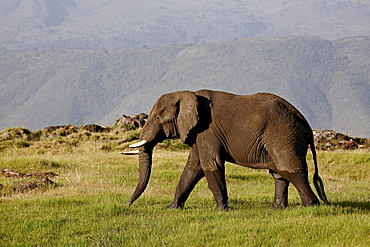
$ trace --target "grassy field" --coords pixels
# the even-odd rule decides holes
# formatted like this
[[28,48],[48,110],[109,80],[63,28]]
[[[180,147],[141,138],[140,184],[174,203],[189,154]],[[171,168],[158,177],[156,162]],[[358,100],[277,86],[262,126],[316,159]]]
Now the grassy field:
[[[290,188],[290,206],[285,210],[271,210],[274,189],[273,180],[266,170],[252,170],[227,163],[227,180],[230,202],[234,210],[229,212],[214,211],[216,206],[204,178],[197,186],[191,195],[184,210],[170,210],[165,208],[172,200],[176,185],[187,157],[187,151],[155,151],[152,176],[146,191],[130,208],[125,205],[136,185],[138,173],[138,165],[137,156],[125,156],[118,154],[117,150],[102,140],[92,140],[81,143],[61,138],[52,140],[34,141],[14,140],[0,142],[0,169],[7,168],[24,173],[47,172],[59,173],[59,176],[50,178],[55,184],[25,192],[13,190],[32,178],[14,178],[1,176],[0,217],[0,246],[370,246],[370,151],[338,151],[318,153],[319,167],[331,205],[308,208],[302,207],[296,189]],[[310,170],[313,166],[311,155],[308,155]]]

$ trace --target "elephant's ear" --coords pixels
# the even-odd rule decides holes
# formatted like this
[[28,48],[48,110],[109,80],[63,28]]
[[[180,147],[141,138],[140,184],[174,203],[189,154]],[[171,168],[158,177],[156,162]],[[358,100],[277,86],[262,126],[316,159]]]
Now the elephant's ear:
[[180,97],[178,103],[178,107],[179,107],[178,111],[177,124],[178,132],[180,136],[181,141],[185,143],[185,142],[188,137],[190,130],[195,127],[195,126],[198,122],[199,118],[198,117],[198,102],[195,93],[188,91],[184,91],[182,92],[178,92],[180,93]]

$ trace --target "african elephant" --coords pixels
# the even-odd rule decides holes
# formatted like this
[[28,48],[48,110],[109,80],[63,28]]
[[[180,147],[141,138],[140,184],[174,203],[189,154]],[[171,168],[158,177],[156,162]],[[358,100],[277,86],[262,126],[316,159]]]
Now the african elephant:
[[201,90],[196,92],[186,91],[173,92],[160,97],[152,108],[147,121],[142,131],[139,142],[130,146],[134,148],[139,148],[139,178],[137,186],[127,205],[130,205],[144,192],[150,177],[152,162],[152,152],[155,145],[168,138],[179,138],[190,147],[189,156],[177,187],[173,202],[168,208],[183,208],[189,195],[199,180],[205,176],[209,187],[217,203],[217,209],[228,210],[228,198],[225,177],[225,161],[252,168],[261,169],[268,169],[275,181],[275,194],[273,204],[273,208],[285,208],[288,203],[288,187],[291,182],[298,191],[304,206],[318,205],[319,201],[309,185],[306,156],[309,145],[312,153],[315,169],[313,178],[316,189],[320,198],[328,204],[321,179],[318,174],[317,162],[312,130],[303,115],[287,101],[275,95],[267,93],[260,93],[244,96],[223,92],[207,90]]

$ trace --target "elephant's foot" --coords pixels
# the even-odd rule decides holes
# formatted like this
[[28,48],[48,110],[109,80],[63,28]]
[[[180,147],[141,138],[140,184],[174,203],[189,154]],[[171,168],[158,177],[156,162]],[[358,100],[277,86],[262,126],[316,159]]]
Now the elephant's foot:
[[219,211],[232,211],[233,209],[234,208],[227,206],[229,205],[222,205],[224,206],[219,206],[214,210]]
[[314,206],[319,206],[320,204],[320,203],[317,197],[316,196],[312,197],[306,197],[301,195],[301,197],[303,204],[305,207]]
[[281,175],[272,170],[270,170],[270,174],[273,176],[275,183],[275,193],[274,200],[272,204],[272,208],[275,209],[285,209],[288,205],[288,189],[290,182],[282,177],[281,176]]
[[184,208],[184,204],[183,203],[179,204],[175,203],[173,203],[168,206],[166,207],[169,209],[183,209]]
[[278,204],[275,200],[272,204],[272,208],[275,209],[279,210],[280,209],[285,209],[287,206],[287,204],[279,203]]
[[281,200],[277,199],[276,198],[272,204],[272,208],[275,209],[285,209],[288,205],[287,198],[285,198]]

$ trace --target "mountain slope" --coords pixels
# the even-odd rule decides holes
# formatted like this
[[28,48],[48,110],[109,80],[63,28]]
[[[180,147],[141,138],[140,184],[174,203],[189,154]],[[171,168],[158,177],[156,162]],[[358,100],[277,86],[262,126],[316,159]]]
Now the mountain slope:
[[50,125],[93,123],[110,125],[123,114],[148,112],[158,97],[162,94],[179,90],[196,90],[204,88],[227,91],[242,94],[250,94],[263,91],[275,93],[285,98],[298,108],[306,117],[314,129],[328,128],[354,136],[370,137],[370,129],[370,41],[369,37],[348,38],[333,41],[311,38],[291,38],[252,38],[244,40],[183,46],[174,46],[115,51],[55,51],[2,52],[0,64],[0,129],[12,126],[25,126],[32,129],[40,128]]
[[170,44],[177,44],[181,45],[205,42],[214,42],[239,39],[258,36],[303,36],[320,37],[326,39],[336,39],[352,36],[370,35],[370,2],[365,0],[348,1],[328,0],[268,0],[252,1],[232,0],[218,1],[172,0],[128,0],[124,1],[110,0],[1,0],[0,5],[0,49],[14,50],[21,49],[41,49],[48,48],[71,49],[121,49],[145,46],[162,46]]

